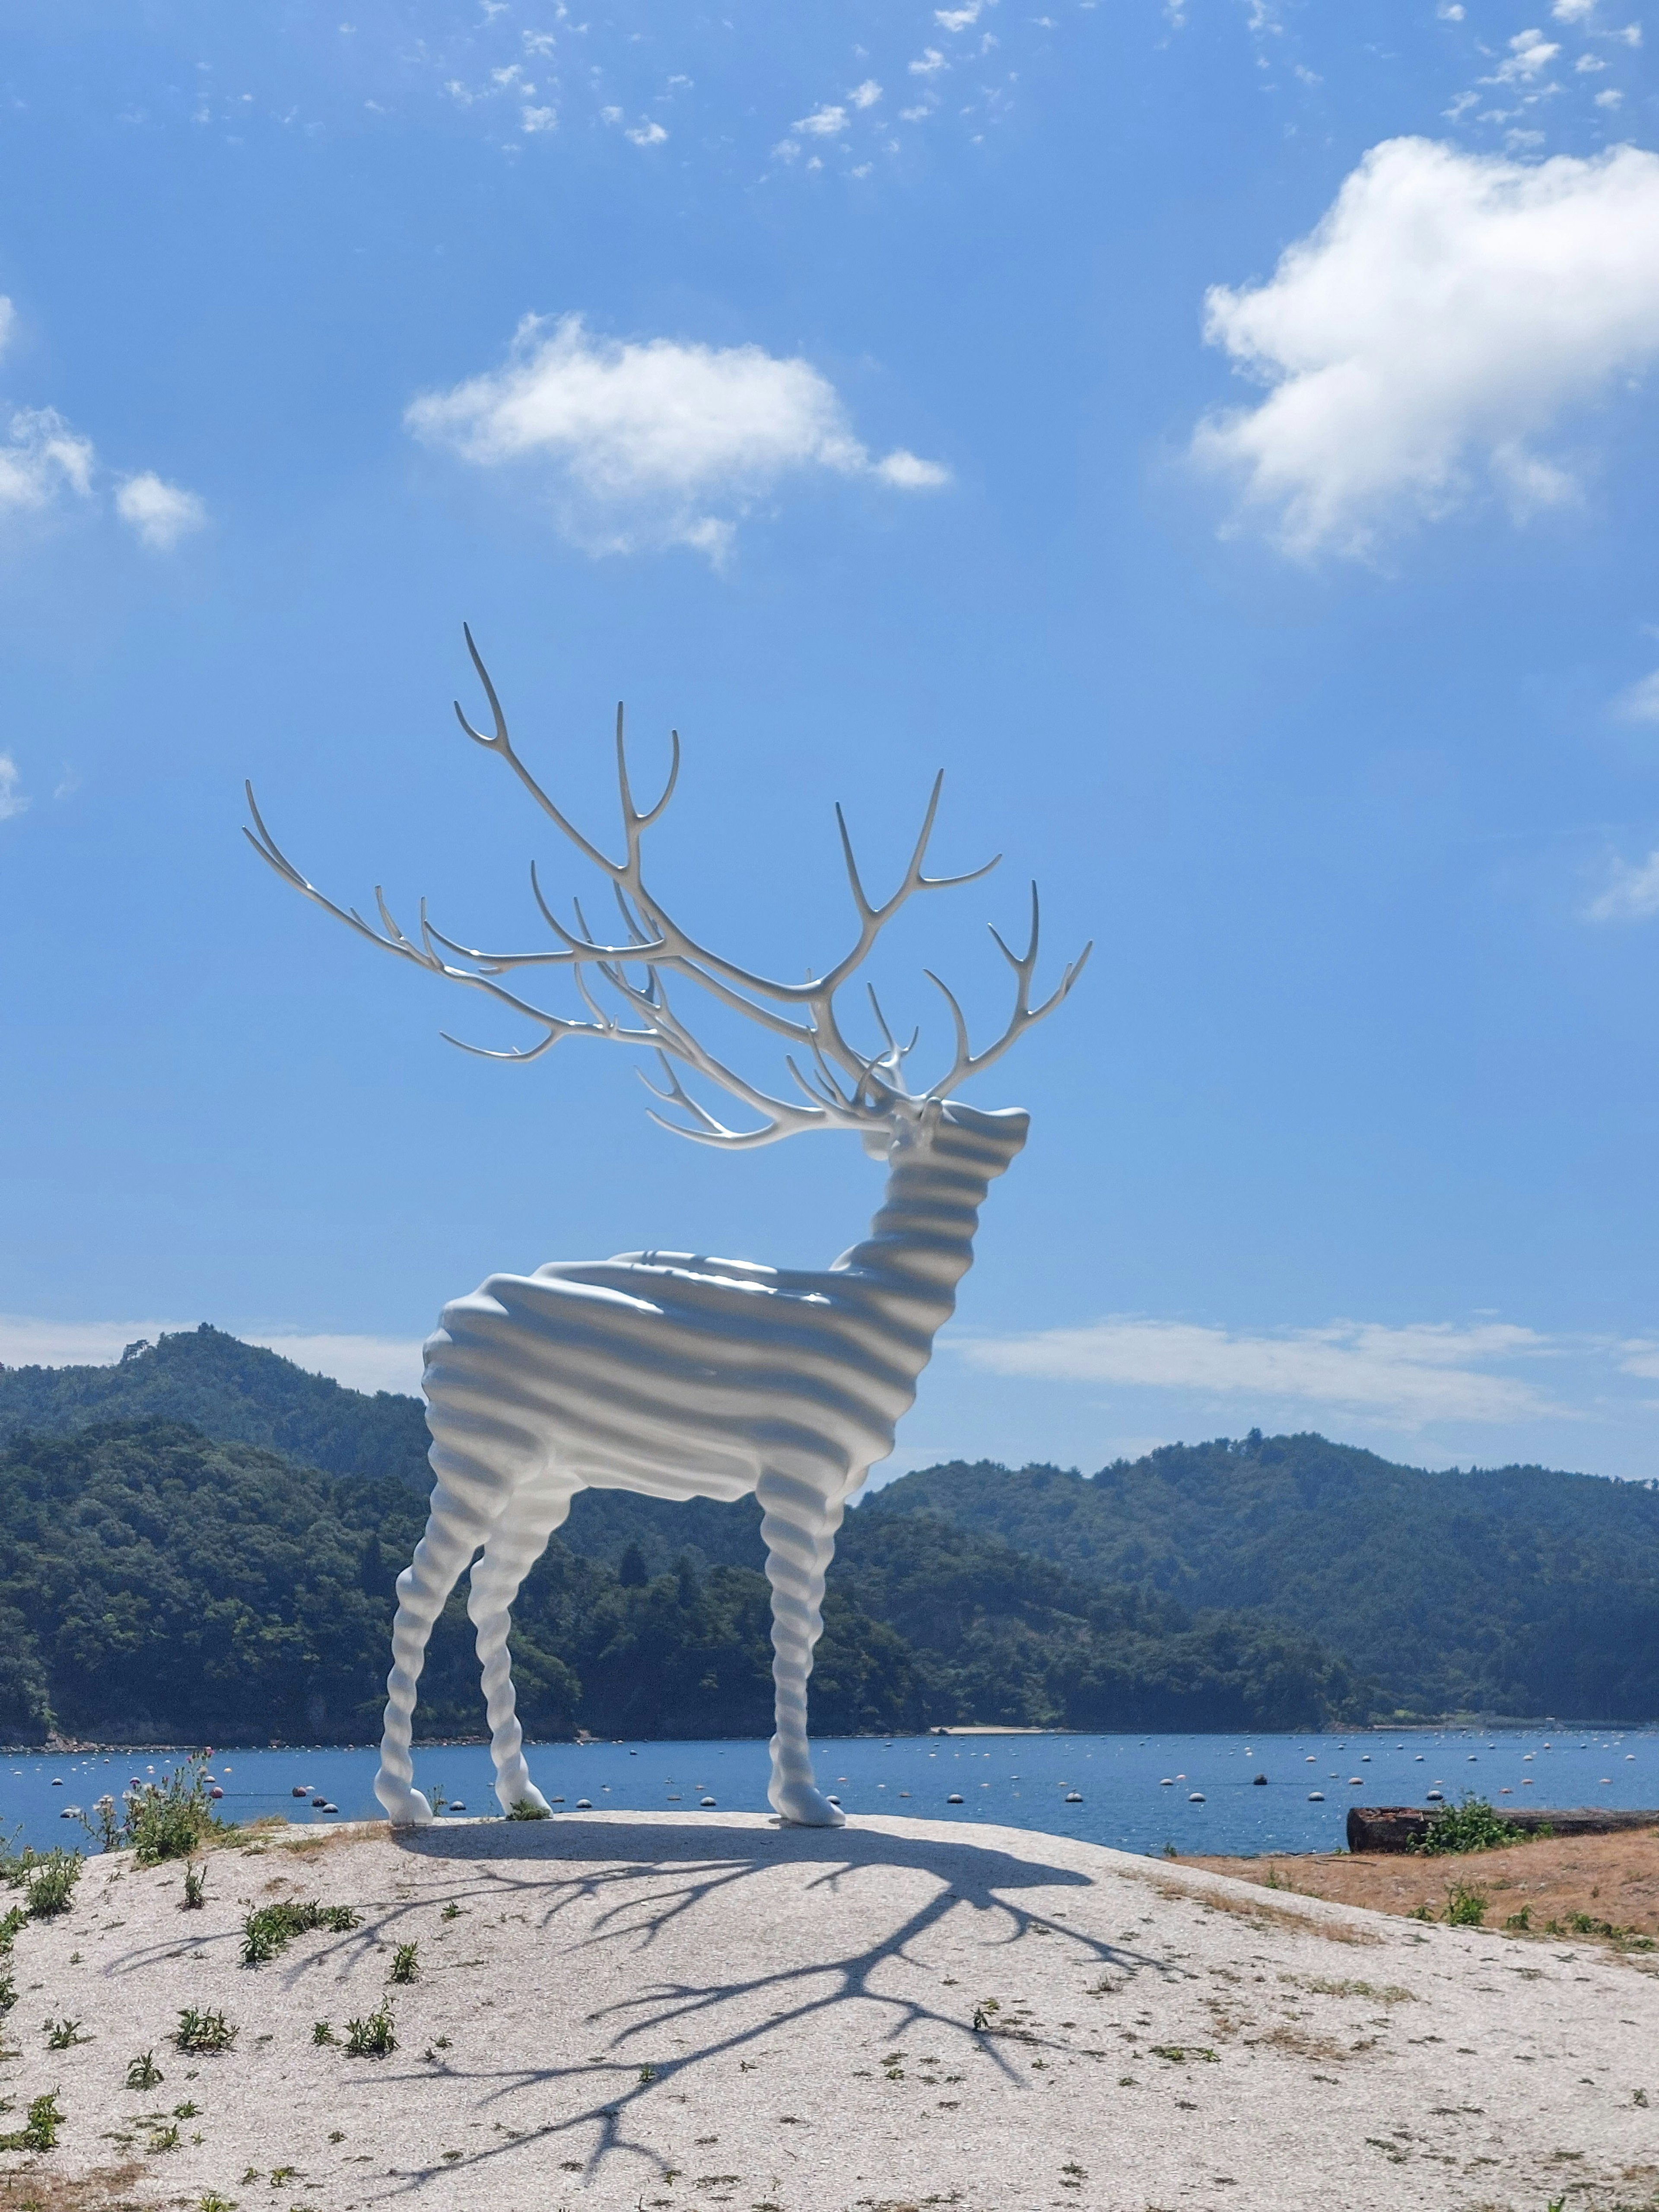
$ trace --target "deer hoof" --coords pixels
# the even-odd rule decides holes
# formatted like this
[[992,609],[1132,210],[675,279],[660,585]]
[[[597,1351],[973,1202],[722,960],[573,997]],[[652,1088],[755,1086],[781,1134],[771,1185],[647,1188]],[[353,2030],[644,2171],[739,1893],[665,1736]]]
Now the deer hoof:
[[399,1790],[396,1786],[386,1787],[377,1784],[376,1793],[386,1812],[389,1823],[393,1829],[418,1829],[431,1825],[434,1816],[431,1807],[422,1793],[412,1788]]
[[846,1816],[841,1808],[811,1784],[794,1784],[783,1785],[772,1795],[773,1808],[786,1824],[817,1827],[837,1827],[845,1824]]

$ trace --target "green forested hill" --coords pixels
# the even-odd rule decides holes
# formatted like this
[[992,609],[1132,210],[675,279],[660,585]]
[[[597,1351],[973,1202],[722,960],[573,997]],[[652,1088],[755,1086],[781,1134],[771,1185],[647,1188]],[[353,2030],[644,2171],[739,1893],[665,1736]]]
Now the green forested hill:
[[[1089,1478],[1049,1468],[957,1464],[906,1475],[849,1513],[839,1543],[812,1695],[820,1731],[966,1720],[1146,1729],[1286,1726],[1447,1711],[1633,1719],[1659,1717],[1659,1489],[1530,1468],[1431,1474],[1310,1436],[1170,1447]],[[418,1537],[428,1483],[420,1401],[353,1392],[210,1328],[167,1337],[112,1368],[0,1370],[0,1735],[36,1734],[47,1711],[76,1732],[340,1738],[372,1734],[384,1674],[392,1583]],[[516,1667],[532,1727],[617,1735],[765,1733],[770,1723],[765,1586],[757,1509],[585,1492],[522,1597],[515,1630]],[[480,1708],[460,1601],[442,1624],[422,1692],[422,1722],[433,1733],[474,1732]]]
[[[396,1478],[327,1475],[245,1443],[213,1443],[185,1424],[153,1420],[91,1425],[57,1437],[23,1437],[0,1457],[0,1739],[39,1741],[51,1726],[82,1736],[227,1741],[362,1740],[378,1733],[395,1577],[421,1534],[422,1503]],[[1356,1711],[1352,1674],[1305,1638],[1242,1618],[1195,1620],[1172,1599],[1089,1584],[998,1541],[916,1518],[880,1547],[852,1530],[827,1598],[812,1685],[814,1726],[824,1735],[974,1719],[1095,1726],[1299,1725]],[[532,1734],[684,1736],[770,1733],[769,1587],[751,1567],[680,1559],[659,1574],[630,1542],[614,1567],[554,1540],[515,1607],[514,1670],[525,1723]],[[418,1723],[426,1735],[477,1733],[483,1713],[462,1592],[438,1625],[422,1682]]]
[[986,1463],[937,1468],[900,1479],[860,1510],[878,1520],[921,1513],[990,1534],[1083,1576],[1146,1584],[1196,1607],[1262,1608],[1332,1646],[1381,1686],[1385,1712],[1466,1711],[1636,1719],[1659,1716],[1659,1487],[1527,1468],[1428,1474],[1310,1435],[1164,1448],[1136,1463],[1120,1462],[1088,1480],[1048,1467],[1012,1471]]
[[398,1476],[425,1496],[430,1487],[423,1402],[419,1398],[382,1392],[369,1396],[307,1371],[275,1352],[247,1345],[204,1323],[198,1330],[164,1334],[157,1344],[136,1346],[115,1365],[0,1368],[0,1444],[26,1431],[59,1433],[99,1423],[152,1418],[188,1422],[217,1441],[257,1444],[329,1473]]

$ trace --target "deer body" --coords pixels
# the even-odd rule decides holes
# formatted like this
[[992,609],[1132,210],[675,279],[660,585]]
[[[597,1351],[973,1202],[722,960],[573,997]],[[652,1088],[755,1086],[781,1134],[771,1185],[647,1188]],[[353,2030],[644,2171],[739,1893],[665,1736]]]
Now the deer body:
[[887,1452],[968,1267],[980,1203],[1024,1141],[1029,1118],[1018,1109],[987,1115],[951,1102],[922,1139],[898,1148],[871,1236],[824,1271],[782,1270],[683,1254],[641,1253],[599,1262],[553,1262],[529,1276],[498,1275],[447,1309],[427,1348],[424,1379],[436,1483],[426,1539],[399,1583],[393,1669],[377,1793],[394,1822],[422,1823],[431,1813],[413,1784],[409,1741],[418,1674],[430,1628],[473,1550],[472,1601],[501,1804],[541,1803],[524,1760],[506,1647],[511,1605],[520,1584],[582,1487],[618,1488],[665,1498],[758,1497],[773,1597],[776,1720],[769,1801],[782,1817],[817,1826],[841,1817],[814,1787],[805,1729],[806,1692],[828,1567],[846,1501]]
[[[854,945],[823,975],[792,984],[744,969],[708,948],[671,916],[644,880],[641,839],[669,805],[679,769],[678,738],[663,794],[645,811],[634,803],[618,708],[616,744],[625,853],[615,861],[571,823],[515,754],[496,694],[468,632],[467,645],[492,710],[493,736],[457,715],[471,739],[506,763],[549,819],[609,883],[623,923],[620,942],[603,942],[576,905],[574,929],[555,918],[532,871],[532,887],[555,945],[523,954],[475,951],[444,936],[422,915],[417,939],[403,933],[376,890],[381,930],[325,897],[289,861],[266,830],[249,789],[254,849],[287,883],[371,941],[441,977],[474,988],[543,1030],[537,1044],[485,1056],[527,1062],[575,1036],[654,1050],[665,1081],[657,1097],[684,1119],[653,1118],[691,1140],[738,1151],[811,1131],[851,1131],[890,1168],[887,1191],[867,1237],[821,1273],[659,1252],[545,1266],[529,1277],[498,1275],[447,1308],[424,1354],[434,1488],[428,1528],[400,1579],[377,1796],[395,1824],[425,1824],[432,1811],[414,1785],[410,1743],[418,1680],[432,1625],[466,1568],[501,1803],[547,1810],[525,1766],[507,1655],[510,1609],[520,1586],[583,1486],[622,1488],[664,1498],[758,1498],[772,1591],[776,1723],[769,1801],[785,1820],[832,1826],[842,1816],[814,1787],[806,1736],[806,1693],[827,1571],[847,1499],[888,1452],[971,1257],[980,1204],[1024,1142],[1030,1118],[1019,1109],[983,1113],[950,1097],[1068,995],[1089,954],[1087,946],[1042,1004],[1030,1004],[1040,934],[1035,884],[1028,949],[1019,955],[992,933],[1018,983],[1003,1035],[975,1054],[960,1005],[938,977],[957,1040],[950,1069],[924,1092],[908,1087],[904,1066],[921,1033],[899,1044],[870,992],[882,1049],[863,1052],[848,1037],[836,998],[911,897],[976,879],[923,873],[943,778],[937,779],[903,881],[879,904],[867,896],[839,808],[836,818],[858,927]],[[781,1039],[797,1098],[778,1098],[714,1055],[668,997],[683,984]],[[532,967],[558,969],[573,981],[582,1011],[560,1014],[526,1000],[508,979]],[[727,1128],[683,1086],[680,1069],[735,1097],[760,1126]]]

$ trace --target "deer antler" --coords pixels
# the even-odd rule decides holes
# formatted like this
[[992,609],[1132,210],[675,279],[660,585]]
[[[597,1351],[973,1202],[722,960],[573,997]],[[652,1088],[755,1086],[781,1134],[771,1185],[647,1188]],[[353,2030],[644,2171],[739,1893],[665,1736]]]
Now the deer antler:
[[[434,928],[422,903],[417,942],[403,933],[376,887],[380,930],[329,899],[289,860],[270,833],[247,787],[255,830],[244,831],[258,853],[289,884],[372,942],[439,975],[480,990],[544,1031],[534,1046],[503,1051],[463,1046],[488,1058],[536,1060],[568,1036],[590,1036],[657,1050],[668,1087],[653,1093],[689,1117],[689,1124],[652,1117],[695,1141],[749,1148],[812,1128],[872,1127],[919,1115],[922,1107],[991,1063],[1070,993],[1091,947],[1066,969],[1056,991],[1035,1010],[1029,1002],[1039,945],[1036,886],[1028,951],[1017,957],[994,928],[993,937],[1018,977],[1015,1009],[1003,1036],[975,1055],[958,1001],[938,977],[926,971],[946,1000],[956,1030],[957,1054],[950,1074],[923,1094],[911,1093],[903,1081],[903,1062],[918,1041],[898,1044],[872,990],[868,996],[884,1048],[875,1055],[859,1053],[840,1028],[836,996],[863,964],[888,922],[918,893],[960,886],[984,877],[1001,856],[959,876],[930,877],[924,871],[944,780],[936,776],[910,859],[896,890],[878,903],[866,894],[842,808],[835,812],[858,929],[853,945],[821,976],[791,984],[744,968],[711,950],[672,919],[644,882],[642,839],[671,803],[682,762],[678,732],[672,733],[672,759],[660,796],[647,809],[635,804],[629,773],[623,708],[617,709],[616,756],[625,854],[614,861],[571,822],[517,757],[495,686],[468,627],[465,641],[490,708],[493,734],[475,728],[456,701],[456,717],[471,741],[503,759],[562,835],[611,883],[626,941],[611,945],[595,936],[577,901],[570,928],[549,907],[532,864],[532,892],[557,946],[529,952],[489,952],[465,946]],[[687,979],[718,1003],[788,1041],[786,1064],[805,1103],[777,1100],[713,1055],[670,1006],[663,977]],[[532,1005],[497,979],[532,965],[568,968],[588,1017],[574,1019]],[[727,1129],[684,1091],[675,1062],[740,1100],[763,1124],[749,1132]],[[586,976],[590,969],[622,1005],[631,1023],[610,1013],[595,998]]]

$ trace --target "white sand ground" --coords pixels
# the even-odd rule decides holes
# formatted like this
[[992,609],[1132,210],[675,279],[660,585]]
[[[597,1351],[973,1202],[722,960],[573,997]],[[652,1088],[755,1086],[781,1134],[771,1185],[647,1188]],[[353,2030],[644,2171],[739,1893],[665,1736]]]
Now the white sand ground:
[[[782,1830],[757,1815],[612,1813],[531,1824],[451,1821],[410,1840],[367,1824],[321,1838],[298,1830],[213,1854],[204,1911],[179,1911],[180,1869],[92,1861],[70,1916],[21,1931],[0,2089],[19,2122],[29,2098],[57,2087],[66,2120],[60,2149],[33,2164],[66,2178],[129,2165],[118,2197],[194,2204],[210,2189],[246,2209],[462,2208],[890,2212],[915,2207],[1350,2212],[1649,2205],[1659,2186],[1659,1974],[1600,1950],[1391,1920],[1035,1832],[867,1819],[836,1832]],[[359,1931],[307,1936],[259,1969],[240,1964],[241,1917],[252,1905],[312,1896],[362,1911]],[[398,2048],[378,2061],[313,2043],[313,2023],[370,2013],[386,1992],[392,1945],[418,1944],[421,1978],[390,1991]],[[183,2057],[167,2040],[184,2006],[224,2008],[240,2033],[226,2056]],[[166,2081],[147,2092],[124,2087],[129,2059],[153,2047]],[[69,2015],[92,2040],[51,2052],[43,2024]],[[177,2149],[147,2148],[183,2102]],[[974,2008],[993,1999],[993,2033],[974,2032]]]

